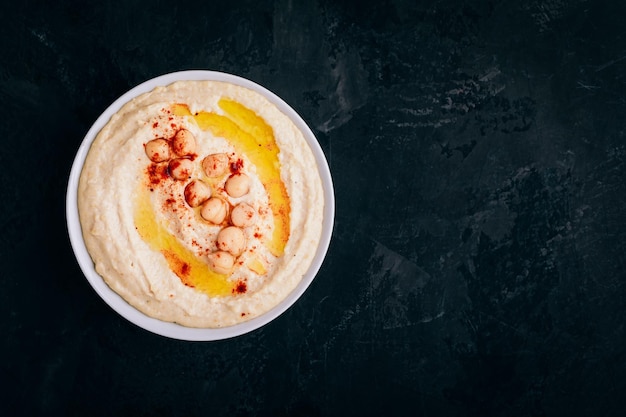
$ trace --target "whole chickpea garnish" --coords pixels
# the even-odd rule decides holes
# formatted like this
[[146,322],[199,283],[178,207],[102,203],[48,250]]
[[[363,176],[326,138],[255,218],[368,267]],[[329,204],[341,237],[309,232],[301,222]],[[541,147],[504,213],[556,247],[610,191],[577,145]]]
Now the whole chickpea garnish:
[[177,158],[171,160],[168,166],[170,174],[174,179],[182,181],[189,179],[193,171],[193,163],[190,159],[182,158]]
[[227,154],[223,153],[218,153],[214,154],[211,154],[207,156],[202,160],[201,165],[205,173],[209,177],[217,177],[222,175],[228,170],[229,164],[229,158]]
[[201,217],[206,220],[214,224],[221,224],[227,216],[229,207],[227,202],[220,198],[212,197],[203,203],[200,212]]
[[227,252],[218,250],[218,251],[211,253],[207,256],[209,265],[211,269],[218,273],[223,274],[227,274],[231,272],[234,266],[235,260],[234,256]]
[[145,148],[145,152],[149,159],[154,162],[161,162],[166,161],[170,159],[170,151],[169,142],[165,139],[159,138],[150,141],[146,143]]
[[211,188],[207,184],[200,180],[193,180],[184,188],[184,196],[187,203],[192,207],[197,207],[206,201],[211,197]]
[[247,175],[242,173],[238,173],[233,175],[228,178],[225,184],[225,190],[228,194],[230,196],[235,198],[240,197],[248,193],[250,188],[250,180]]
[[235,226],[229,226],[224,228],[218,233],[217,238],[217,247],[221,250],[229,253],[235,256],[239,256],[243,251],[245,247],[245,236],[242,229]]
[[195,152],[196,148],[196,141],[195,137],[191,131],[184,129],[180,129],[176,134],[172,140],[172,148],[175,154],[179,156],[186,156],[191,155]]
[[234,226],[243,227],[247,227],[252,225],[255,221],[255,209],[250,205],[246,203],[241,203],[233,208],[230,216],[231,222]]

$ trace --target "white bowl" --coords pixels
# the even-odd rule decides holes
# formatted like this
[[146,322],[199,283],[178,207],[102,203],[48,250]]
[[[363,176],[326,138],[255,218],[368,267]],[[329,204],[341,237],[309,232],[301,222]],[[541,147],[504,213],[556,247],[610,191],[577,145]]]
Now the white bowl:
[[[66,200],[66,213],[69,238],[80,268],[95,291],[112,309],[134,324],[153,333],[176,339],[192,341],[208,341],[224,339],[242,335],[257,329],[273,320],[292,306],[305,291],[314,279],[322,264],[330,242],[333,227],[335,203],[332,180],[327,162],[320,146],[311,130],[299,115],[279,97],[265,88],[249,80],[233,75],[220,72],[200,70],[191,70],[166,74],[147,81],[135,87],[123,95],[107,108],[88,131],[76,154],[69,177]],[[222,328],[191,328],[149,317],[133,307],[107,285],[101,276],[97,273],[84,241],[78,213],[77,192],[79,179],[86,156],[93,141],[98,133],[115,113],[126,103],[141,94],[151,91],[158,86],[165,86],[178,80],[210,80],[227,82],[251,89],[263,95],[289,117],[302,132],[315,157],[323,185],[325,202],[322,235],[312,263],[302,280],[292,292],[274,308],[260,316],[239,324]]]

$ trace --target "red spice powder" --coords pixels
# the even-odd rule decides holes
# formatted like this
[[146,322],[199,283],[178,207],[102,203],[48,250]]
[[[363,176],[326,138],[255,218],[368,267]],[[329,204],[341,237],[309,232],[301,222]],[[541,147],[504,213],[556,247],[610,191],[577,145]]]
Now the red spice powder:
[[161,183],[161,181],[166,180],[168,177],[167,166],[160,164],[152,163],[147,167],[146,172],[148,177],[149,183],[153,185],[157,185]]
[[172,251],[166,250],[161,251],[167,260],[169,265],[172,270],[181,280],[183,284],[189,287],[195,287],[190,279],[191,267],[188,263],[183,260],[179,258],[179,256]]
[[247,290],[247,285],[245,282],[240,280],[241,281],[238,281],[235,287],[232,291],[234,293],[242,294],[246,292]]
[[240,173],[240,172],[242,169],[244,164],[243,160],[239,158],[236,161],[231,163],[230,166],[231,173],[236,174]]

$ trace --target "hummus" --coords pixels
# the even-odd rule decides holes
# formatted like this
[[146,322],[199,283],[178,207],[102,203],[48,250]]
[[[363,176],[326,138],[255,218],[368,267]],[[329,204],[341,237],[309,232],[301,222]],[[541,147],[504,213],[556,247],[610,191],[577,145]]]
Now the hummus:
[[311,264],[321,236],[324,201],[321,181],[313,154],[302,133],[289,118],[261,94],[237,85],[213,81],[178,81],[139,96],[124,105],[97,135],[90,148],[80,176],[78,192],[78,208],[85,243],[97,271],[108,285],[130,304],[148,316],[189,327],[215,328],[233,325],[261,315],[280,303],[298,284]]

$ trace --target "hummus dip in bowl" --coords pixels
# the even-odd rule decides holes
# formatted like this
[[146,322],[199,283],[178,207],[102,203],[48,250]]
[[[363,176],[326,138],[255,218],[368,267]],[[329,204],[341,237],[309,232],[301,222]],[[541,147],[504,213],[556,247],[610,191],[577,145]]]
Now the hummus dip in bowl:
[[314,135],[299,115],[277,95],[249,80],[225,73],[209,71],[183,71],[167,74],[142,83],[119,98],[95,121],[79,148],[69,176],[66,211],[70,241],[79,265],[90,284],[107,304],[126,319],[151,332],[176,339],[202,341],[223,339],[241,335],[263,326],[287,310],[305,292],[321,266],[331,239],[334,216],[334,193],[328,164]]

